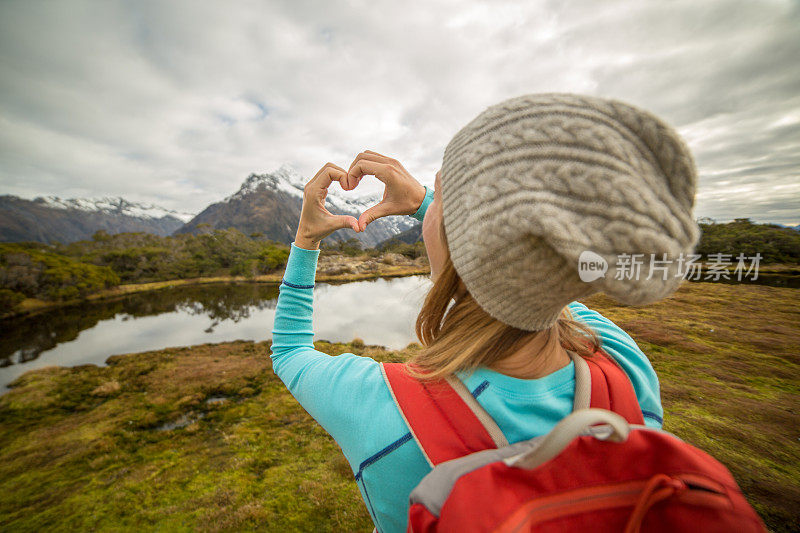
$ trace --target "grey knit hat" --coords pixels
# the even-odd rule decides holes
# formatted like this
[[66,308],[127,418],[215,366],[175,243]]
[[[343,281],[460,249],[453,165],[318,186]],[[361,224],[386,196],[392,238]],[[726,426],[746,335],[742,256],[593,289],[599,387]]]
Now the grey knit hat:
[[[623,303],[635,305],[647,304],[671,294],[680,284],[679,257],[693,252],[700,233],[692,215],[697,173],[690,151],[675,130],[649,112],[615,100],[571,94],[546,93],[517,97],[488,108],[454,136],[445,150],[441,174],[444,225],[452,262],[463,282],[481,308],[501,322],[532,332],[553,326],[566,304],[600,291]],[[605,261],[608,271],[579,272],[579,259],[581,268],[600,269]]]

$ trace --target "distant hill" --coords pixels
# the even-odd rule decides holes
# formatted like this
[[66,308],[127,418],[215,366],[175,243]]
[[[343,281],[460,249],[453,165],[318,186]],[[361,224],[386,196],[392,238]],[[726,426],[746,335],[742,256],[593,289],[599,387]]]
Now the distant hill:
[[381,242],[377,247],[380,248],[387,245],[393,241],[408,244],[413,244],[422,240],[422,223],[417,223],[417,224],[408,229]]
[[88,239],[97,231],[103,230],[110,234],[126,232],[145,232],[163,236],[169,235],[182,226],[191,215],[167,210],[157,206],[129,202],[122,198],[76,199],[62,199],[55,197],[41,197],[31,200],[9,195],[0,196],[0,241],[5,242],[33,241],[47,243],[57,242],[66,243]]
[[706,256],[710,254],[729,254],[735,263],[737,255],[753,256],[758,252],[761,256],[761,263],[787,263],[796,264],[800,263],[800,233],[793,228],[774,224],[757,224],[746,218],[741,218],[727,223],[717,223],[713,221],[700,221],[700,227],[702,232],[700,241],[696,249],[696,253]]
[[[302,204],[304,177],[288,166],[283,166],[276,171],[266,174],[250,174],[237,192],[221,201],[210,205],[175,233],[202,233],[205,229],[226,229],[232,227],[246,234],[260,233],[268,239],[289,244],[294,240]],[[418,222],[406,216],[395,216],[380,219],[370,224],[365,232],[356,234],[351,230],[339,230],[326,239],[335,242],[356,238],[366,247],[373,247],[381,242],[410,228]],[[357,217],[362,212],[379,201],[381,196],[353,196],[333,187],[328,192],[326,206],[333,214],[349,214]]]

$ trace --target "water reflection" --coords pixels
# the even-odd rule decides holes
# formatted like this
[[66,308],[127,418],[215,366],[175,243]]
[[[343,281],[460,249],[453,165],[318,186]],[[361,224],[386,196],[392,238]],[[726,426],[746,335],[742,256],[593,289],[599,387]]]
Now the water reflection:
[[[260,341],[270,338],[278,290],[276,285],[254,284],[229,284],[176,288],[129,296],[113,301],[60,308],[34,317],[7,320],[0,323],[0,394],[8,383],[27,370],[52,365],[103,364],[109,355],[213,342],[220,342],[240,339]],[[380,344],[399,349],[414,340],[413,323],[431,282],[425,275],[387,280],[381,279],[336,285],[320,284],[315,289],[315,306],[314,325],[317,340],[348,341],[360,336],[367,344]]]

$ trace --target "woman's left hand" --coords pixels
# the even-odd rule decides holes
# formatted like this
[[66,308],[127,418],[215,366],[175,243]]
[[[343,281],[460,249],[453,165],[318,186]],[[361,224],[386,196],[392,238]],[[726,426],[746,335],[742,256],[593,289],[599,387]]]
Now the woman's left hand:
[[325,202],[327,190],[331,183],[347,177],[347,171],[331,163],[327,163],[304,187],[303,204],[295,241],[295,245],[301,248],[314,250],[319,248],[319,244],[322,239],[338,229],[349,228],[357,232],[359,231],[358,221],[355,217],[346,215],[334,215],[326,209]]

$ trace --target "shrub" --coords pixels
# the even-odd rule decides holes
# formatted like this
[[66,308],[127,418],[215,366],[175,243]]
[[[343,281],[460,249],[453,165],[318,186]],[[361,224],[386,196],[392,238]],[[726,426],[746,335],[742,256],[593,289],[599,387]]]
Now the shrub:
[[184,234],[167,237],[141,233],[123,233],[105,237],[99,234],[92,240],[56,246],[56,251],[80,261],[110,268],[117,273],[124,282],[143,282],[223,275],[236,275],[253,276],[267,273],[285,265],[289,254],[289,246],[265,239],[258,233],[254,239],[235,229],[213,230],[209,227],[204,227],[204,233],[199,235]]
[[8,289],[2,288],[4,289],[0,289],[0,314],[4,314],[13,311],[25,298],[25,294]]
[[345,241],[341,241],[332,243],[325,241],[321,242],[321,249],[328,253],[338,253],[353,257],[356,256],[363,255],[364,251],[362,244],[358,239],[350,238]]
[[285,266],[289,255],[289,250],[286,248],[279,248],[272,246],[263,250],[260,255],[261,267],[264,273]]
[[426,256],[426,251],[425,246],[423,241],[419,241],[412,243],[406,243],[397,239],[393,239],[380,246],[380,251],[384,253],[395,253],[403,255],[411,259],[415,259],[421,256]]
[[90,293],[119,284],[121,278],[108,267],[87,264],[42,248],[16,243],[0,244],[0,287],[31,297],[55,300],[73,299],[86,296]]
[[749,257],[760,253],[762,263],[800,263],[800,232],[791,228],[787,228],[772,224],[756,224],[746,218],[741,218],[728,223],[701,222],[702,237],[696,249],[696,253],[706,257],[710,254],[722,253],[731,255],[734,262],[737,255],[741,253]]

